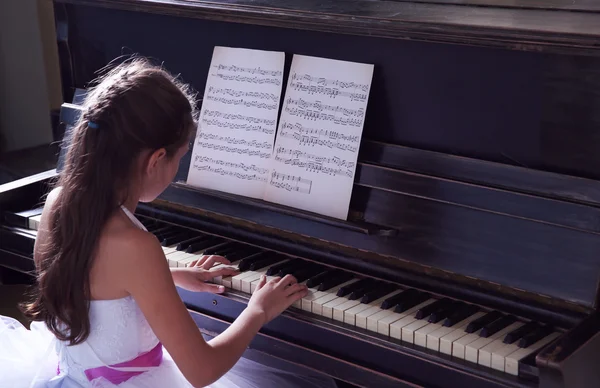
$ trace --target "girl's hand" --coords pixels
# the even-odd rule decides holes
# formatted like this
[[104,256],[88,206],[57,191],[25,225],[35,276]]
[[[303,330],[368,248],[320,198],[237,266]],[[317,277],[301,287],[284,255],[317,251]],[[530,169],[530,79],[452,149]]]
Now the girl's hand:
[[231,267],[221,266],[217,268],[213,268],[214,265],[219,263],[224,264],[231,264],[225,257],[214,255],[205,255],[199,259],[190,263],[186,268],[175,268],[171,269],[174,281],[176,285],[187,290],[195,292],[199,292],[222,293],[226,289],[222,286],[215,284],[205,283],[216,277],[223,276],[223,277],[236,275],[240,272]]
[[308,292],[306,285],[298,284],[296,279],[291,275],[287,275],[282,278],[275,278],[267,282],[263,274],[258,284],[255,291],[249,301],[248,308],[255,312],[262,314],[264,318],[264,325],[280,314],[289,307],[296,301],[304,297]]

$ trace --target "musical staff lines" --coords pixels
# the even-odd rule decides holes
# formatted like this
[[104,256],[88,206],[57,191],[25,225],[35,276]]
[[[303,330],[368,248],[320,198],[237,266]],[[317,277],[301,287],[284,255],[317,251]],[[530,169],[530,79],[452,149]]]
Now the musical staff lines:
[[198,186],[261,199],[265,188],[268,183],[277,123],[283,77],[284,53],[223,47],[215,47],[207,79],[193,152],[188,177],[188,183]]
[[355,162],[336,156],[324,156],[310,153],[299,150],[282,147],[277,147],[274,160],[289,166],[293,166],[315,174],[323,174],[331,176],[342,176],[348,178],[353,178]]
[[273,169],[269,183],[271,186],[291,192],[298,192],[304,194],[310,194],[312,187],[312,181],[308,179],[304,179],[300,176],[298,176],[287,174],[279,173]]
[[275,186],[270,183],[265,193],[266,200],[342,219],[347,217],[365,116],[367,101],[374,67],[370,65],[298,55],[294,55],[275,143],[272,168],[280,174],[304,179],[311,182],[310,199],[298,191],[299,185],[292,185],[286,190],[274,190]]
[[234,145],[241,145],[252,148],[261,149],[271,149],[273,145],[269,142],[265,141],[261,142],[256,140],[250,140],[242,139],[235,137],[226,136],[222,136],[214,134],[205,133],[201,133],[198,135],[198,139],[204,139],[216,141]]

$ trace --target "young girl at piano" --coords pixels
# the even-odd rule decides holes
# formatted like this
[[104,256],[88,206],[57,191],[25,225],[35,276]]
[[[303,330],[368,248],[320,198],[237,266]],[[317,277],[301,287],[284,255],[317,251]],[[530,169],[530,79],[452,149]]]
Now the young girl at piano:
[[223,292],[215,286],[203,282],[209,278],[234,274],[233,269],[212,269],[214,263],[228,263],[224,257],[203,257],[189,268],[170,270],[160,244],[133,214],[138,202],[153,201],[173,180],[180,160],[187,151],[195,126],[194,102],[187,88],[163,70],[140,59],[132,59],[109,72],[87,95],[79,123],[74,129],[64,168],[54,190],[47,196],[35,245],[34,258],[38,275],[35,297],[23,310],[33,322],[30,331],[5,316],[0,321],[0,387],[119,387],[123,388],[168,387],[317,387],[336,386],[331,380],[298,372],[275,369],[241,357],[260,328],[306,294],[306,288],[290,276],[268,281],[261,279],[246,308],[228,329],[210,341],[205,341],[176,291],[176,285],[198,292]]

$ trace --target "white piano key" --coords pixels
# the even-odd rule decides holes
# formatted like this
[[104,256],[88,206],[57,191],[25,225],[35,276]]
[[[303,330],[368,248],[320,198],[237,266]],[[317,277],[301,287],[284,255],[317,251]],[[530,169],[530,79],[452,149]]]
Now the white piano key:
[[[318,291],[314,288],[309,289],[307,294],[301,301],[303,311],[313,312],[313,303],[321,298],[336,294],[339,289],[343,287],[358,281],[358,279],[352,279],[328,290],[324,291]],[[321,316],[321,313],[314,313]],[[327,301],[331,300],[331,298]],[[325,302],[320,305],[325,303]]]
[[414,343],[414,335],[415,331],[429,324],[428,320],[428,316],[422,319],[416,319],[416,317],[414,321],[403,327],[401,333],[402,337],[402,341],[409,343]]
[[[368,318],[368,330],[370,325],[375,325],[375,330],[380,334],[384,335],[391,336],[391,332],[390,325],[415,313],[421,308],[426,306],[435,301],[435,299],[428,299],[428,300],[405,311],[401,313],[397,313],[392,311],[384,310],[391,312],[388,314],[382,314],[381,318],[374,315]],[[397,337],[393,337],[401,340],[401,330]]]
[[518,369],[519,361],[532,353],[537,351],[559,337],[560,333],[555,332],[526,348],[520,348],[514,352],[505,357],[505,372],[513,375],[518,376]]
[[240,273],[237,275],[233,276],[231,281],[232,283],[232,289],[241,291],[242,289],[242,280],[245,278],[250,277],[254,277],[252,276],[256,274],[252,271],[248,271]]
[[488,344],[479,350],[478,360],[478,364],[486,367],[491,368],[492,366],[492,354],[507,345],[503,342],[503,338],[499,338]]
[[[418,310],[436,301],[435,299],[430,299],[406,311],[404,317],[391,323],[389,327],[390,337],[401,340],[404,340],[402,336],[403,332],[402,329],[408,325],[409,325],[417,320],[414,315]],[[408,338],[408,332],[407,334],[407,340]]]
[[[465,331],[468,324],[466,324],[461,327],[440,338],[440,347],[439,352],[449,355],[453,355],[454,343],[464,337],[470,334]],[[463,355],[464,353],[464,345],[463,347]]]
[[340,297],[336,296],[337,292],[342,286],[356,282],[359,279],[353,279],[349,281],[324,292],[327,294],[313,301],[312,302],[312,312],[317,315],[323,315],[323,306],[328,303]]
[[360,304],[360,300],[348,300],[348,301],[333,307],[333,319],[342,322],[344,321],[344,317],[345,311],[350,309]]
[[440,323],[430,323],[414,331],[414,344],[423,347],[427,347],[427,335],[443,327],[443,319]]
[[379,308],[380,304],[387,299],[402,292],[402,290],[399,290],[392,292],[367,304],[362,303],[344,312],[344,322],[352,325],[356,325],[356,316],[363,311],[374,308]]
[[[456,330],[464,330],[470,322],[486,314],[482,312],[478,312],[467,318],[459,322],[452,326],[448,327],[444,326],[432,332],[427,335],[427,348],[436,351],[440,351],[440,339]],[[451,346],[448,351],[442,353],[451,354]]]
[[178,265],[178,267],[187,267],[193,263],[191,262],[193,262],[200,259],[203,255],[191,253],[183,253],[176,258]]
[[279,265],[289,260],[285,259],[280,261],[270,264],[260,269],[246,272],[250,274],[254,274],[252,276],[244,277],[241,281],[242,285],[242,291],[249,293],[251,293],[251,286],[252,282],[260,280],[261,275],[265,275],[272,266]]
[[28,218],[28,223],[29,229],[36,230],[38,230],[40,222],[41,222],[41,214],[39,215],[33,216]]
[[[260,280],[260,278],[251,283],[251,293],[254,293],[258,284]],[[268,282],[272,280],[273,279],[277,278],[277,276],[266,276],[266,282]]]
[[478,363],[479,349],[480,349],[489,344],[495,340],[501,338],[510,332],[517,329],[524,324],[521,322],[515,322],[510,325],[499,331],[493,335],[487,338],[481,337],[467,345],[465,351],[465,360],[475,363]]
[[384,311],[388,312],[390,310],[386,310],[382,309],[378,306],[373,306],[356,314],[355,319],[355,325],[360,328],[367,329],[367,318],[373,315],[381,312]]
[[491,368],[504,372],[505,370],[505,357],[513,353],[517,350],[520,349],[516,343],[511,344],[504,344],[504,346],[492,352],[492,363]]
[[326,303],[322,306],[322,316],[332,319],[333,319],[333,308],[344,303],[348,301],[349,299],[345,297],[338,297]]
[[461,359],[465,359],[466,346],[472,342],[476,341],[480,337],[481,329],[473,333],[468,333],[464,336],[458,339],[452,343],[452,356]]

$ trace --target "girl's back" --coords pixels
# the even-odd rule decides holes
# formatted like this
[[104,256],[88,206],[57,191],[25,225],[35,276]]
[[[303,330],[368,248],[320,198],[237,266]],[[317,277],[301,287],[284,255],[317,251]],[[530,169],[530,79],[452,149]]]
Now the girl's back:
[[240,357],[260,327],[307,293],[290,275],[267,282],[263,277],[245,310],[225,332],[208,342],[202,337],[177,293],[175,284],[193,291],[222,292],[215,287],[204,283],[209,278],[232,274],[232,268],[213,269],[215,263],[228,263],[225,258],[205,255],[189,268],[170,270],[158,241],[132,214],[139,201],[152,201],[169,185],[188,146],[195,124],[194,101],[183,86],[161,69],[138,59],[114,69],[88,94],[80,121],[74,130],[64,169],[55,189],[48,196],[41,219],[34,255],[38,277],[37,293],[25,310],[33,321],[31,333],[14,321],[0,316],[0,360],[9,360],[0,364],[0,387],[27,387],[33,379],[41,387],[117,386],[122,388],[215,386],[220,387],[319,387],[336,386],[332,381],[301,371],[296,373],[274,370]]

